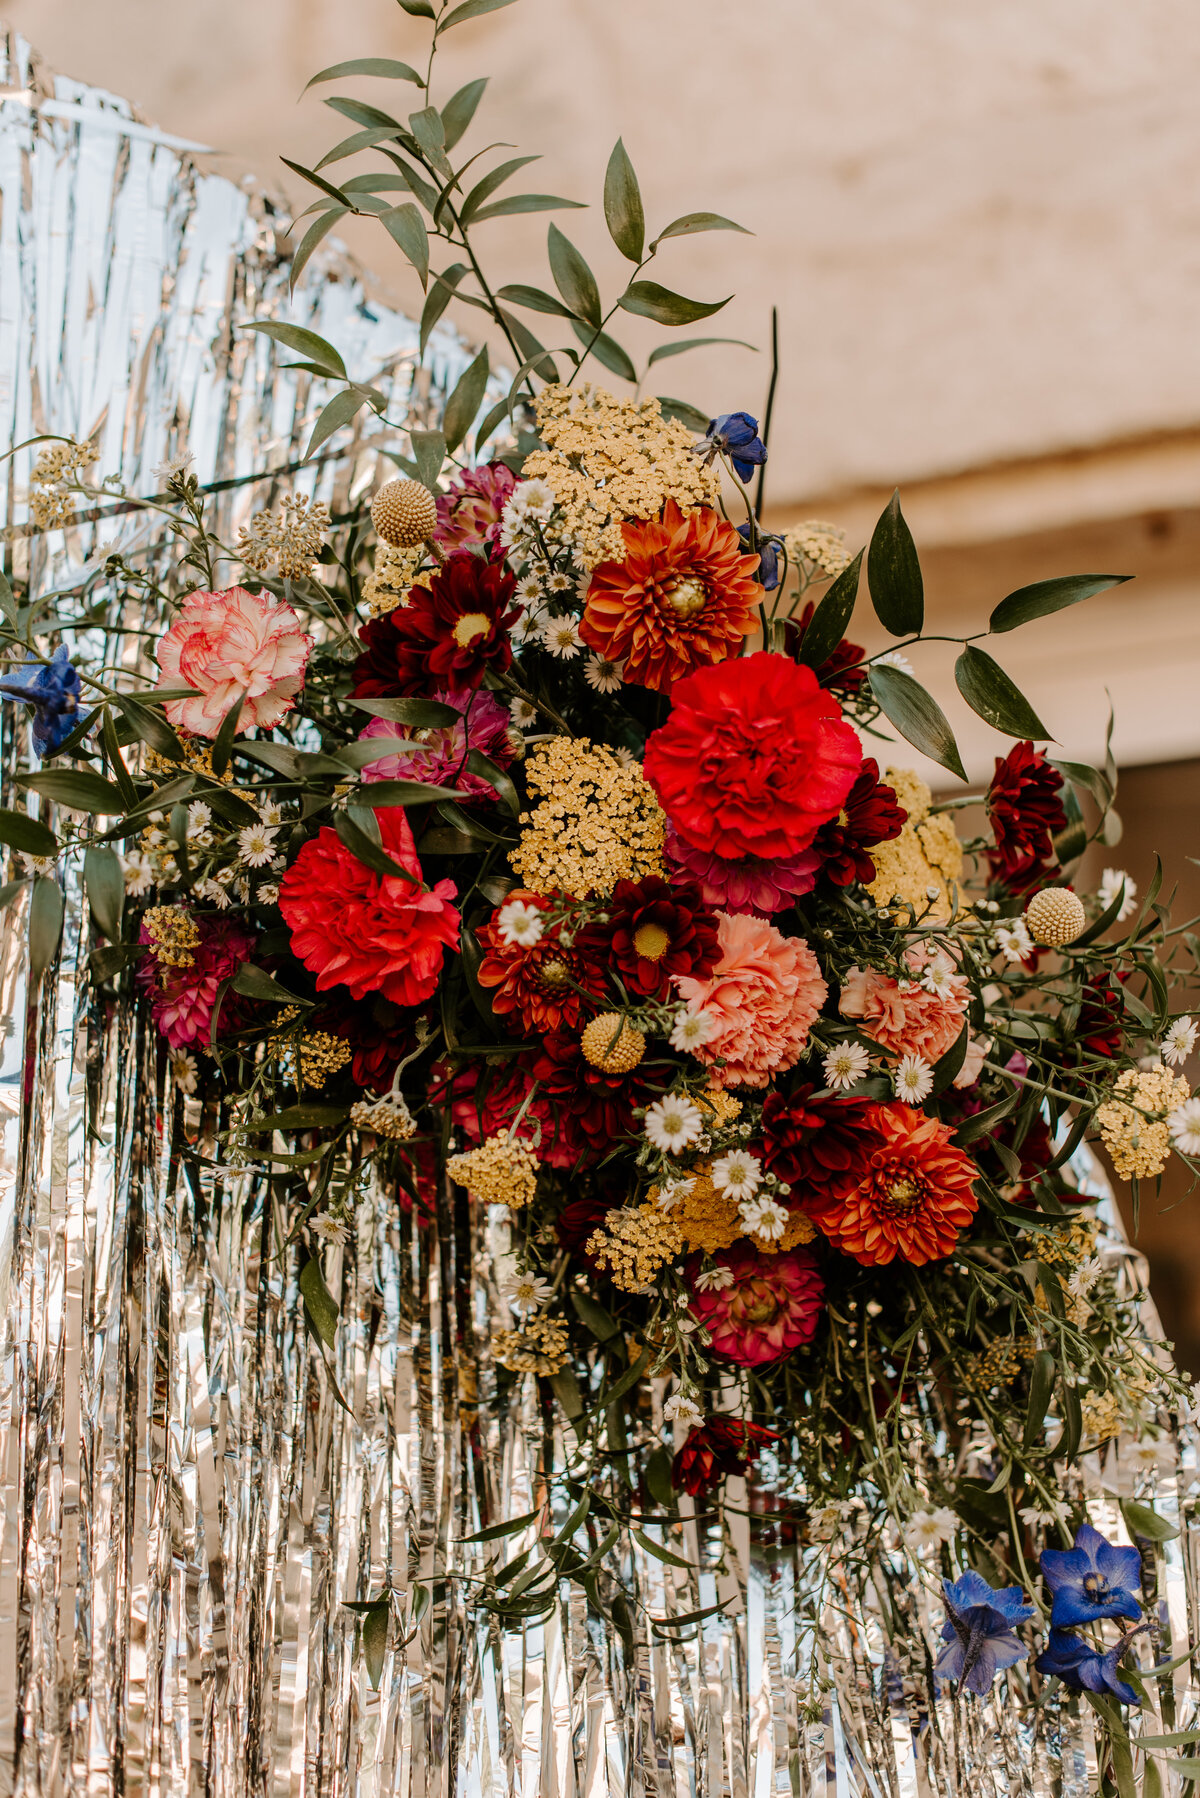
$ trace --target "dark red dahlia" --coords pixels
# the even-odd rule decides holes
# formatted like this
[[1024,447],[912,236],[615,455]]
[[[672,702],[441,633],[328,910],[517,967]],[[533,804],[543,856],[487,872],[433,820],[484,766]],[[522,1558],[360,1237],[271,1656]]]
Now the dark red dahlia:
[[389,1089],[397,1066],[413,1047],[415,1010],[394,1004],[380,993],[370,994],[362,1000],[353,1000],[347,987],[338,987],[331,990],[329,1002],[313,1015],[313,1028],[329,1031],[348,1042],[352,1050],[351,1073],[359,1086],[381,1093]]
[[718,1415],[692,1430],[673,1459],[671,1477],[673,1486],[695,1497],[706,1493],[728,1476],[742,1472],[767,1443],[779,1440],[779,1433],[751,1422]]
[[[595,1008],[587,1005],[588,993],[599,999],[606,989],[603,962],[586,949],[582,932],[569,947],[563,940],[562,923],[548,924],[536,944],[505,943],[498,923],[503,907],[479,930],[479,941],[484,953],[478,973],[479,983],[489,990],[494,1011],[508,1018],[514,1030],[540,1034],[563,1027],[578,1029]],[[519,901],[546,914],[551,902],[545,897],[520,889],[507,894],[505,906]]]
[[1112,1058],[1120,1052],[1123,1041],[1122,1015],[1123,999],[1119,984],[1110,973],[1104,972],[1089,978],[1082,991],[1080,1012],[1075,1031],[1075,1042],[1078,1047],[1095,1055]]
[[865,759],[861,772],[838,815],[818,831],[812,847],[822,860],[822,871],[836,886],[846,887],[856,880],[865,884],[875,879],[876,867],[867,850],[871,847],[900,835],[908,815],[897,802],[894,788],[880,782],[878,765],[874,759]]
[[576,949],[597,966],[612,965],[630,994],[654,998],[665,994],[674,975],[704,975],[720,956],[716,915],[705,906],[699,885],[686,880],[673,885],[659,876],[648,876],[638,881],[620,880],[606,904],[608,922],[592,924],[578,937]]
[[770,1172],[794,1187],[827,1186],[833,1181],[858,1174],[881,1141],[871,1121],[874,1108],[869,1101],[822,1093],[810,1085],[803,1085],[789,1096],[771,1091],[764,1101],[762,1120],[764,1162]]
[[363,648],[353,671],[355,696],[391,696],[427,693],[441,686],[455,692],[478,688],[486,668],[504,672],[512,665],[512,648],[508,633],[520,613],[512,604],[516,581],[505,569],[468,552],[452,554],[431,579],[429,587],[412,586],[407,603],[363,626],[360,635]]
[[996,845],[987,853],[991,877],[1015,892],[1023,892],[1041,883],[1057,864],[1052,839],[1066,824],[1066,815],[1060,796],[1064,784],[1063,777],[1028,740],[1017,743],[1005,758],[996,758],[995,771],[985,802]]
[[541,1156],[557,1167],[601,1158],[632,1127],[634,1107],[647,1101],[651,1089],[637,1070],[632,1074],[610,1074],[594,1067],[584,1058],[578,1038],[564,1030],[549,1033],[531,1063],[532,1076],[540,1083],[539,1103],[546,1105]]
[[[850,698],[863,687],[869,675],[864,660],[865,650],[847,639],[842,639],[829,656],[815,672],[822,687]],[[805,634],[812,621],[816,609],[815,602],[809,600],[800,613],[784,622],[784,651],[795,659],[799,656]]]

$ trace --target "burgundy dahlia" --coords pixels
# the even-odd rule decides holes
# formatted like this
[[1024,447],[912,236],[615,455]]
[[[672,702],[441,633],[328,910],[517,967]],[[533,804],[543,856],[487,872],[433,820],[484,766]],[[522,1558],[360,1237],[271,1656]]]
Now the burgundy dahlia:
[[597,967],[613,966],[629,993],[644,997],[664,996],[673,975],[706,975],[720,955],[715,915],[705,907],[699,886],[687,880],[673,884],[658,876],[648,876],[639,881],[621,880],[604,906],[608,922],[591,924],[577,939],[576,949]]
[[826,1185],[859,1169],[879,1144],[879,1137],[870,1120],[874,1109],[869,1101],[820,1092],[811,1085],[802,1085],[788,1097],[779,1092],[770,1092],[763,1103],[762,1126],[765,1165],[771,1173],[794,1187]]
[[1066,815],[1060,796],[1065,781],[1029,740],[1018,742],[1005,758],[996,758],[995,771],[985,802],[996,845],[987,853],[991,877],[1015,892],[1024,892],[1041,883],[1057,864],[1052,837],[1066,825]]
[[490,564],[468,552],[454,553],[431,578],[429,588],[413,585],[405,604],[361,627],[362,650],[354,669],[354,696],[397,696],[428,693],[440,687],[456,692],[478,687],[487,669],[505,672],[512,664],[512,648],[508,633],[520,613],[512,603],[516,580],[502,566]]
[[866,759],[840,813],[818,832],[812,848],[822,859],[822,871],[836,886],[846,887],[856,880],[866,885],[875,879],[875,863],[867,852],[871,847],[899,836],[907,819],[907,812],[897,803],[894,789],[880,781],[878,765],[874,759]]
[[766,1444],[779,1439],[778,1432],[750,1422],[718,1414],[692,1430],[673,1459],[671,1477],[673,1486],[695,1497],[702,1495],[731,1475],[743,1472]]

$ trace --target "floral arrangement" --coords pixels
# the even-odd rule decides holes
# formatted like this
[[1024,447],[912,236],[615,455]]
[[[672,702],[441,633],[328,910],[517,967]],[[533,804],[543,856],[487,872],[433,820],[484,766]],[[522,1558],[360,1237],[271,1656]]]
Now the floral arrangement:
[[[619,142],[604,182],[604,219],[633,274],[610,305],[576,245],[549,226],[550,288],[489,285],[478,240],[491,221],[572,204],[543,194],[499,195],[523,161],[455,164],[484,84],[432,105],[429,71],[367,59],[319,75],[391,74],[425,101],[406,121],[340,98],[355,129],[311,174],[319,208],[295,262],[346,212],[376,215],[423,285],[422,343],[451,303],[484,309],[512,352],[503,395],[481,418],[493,373],[483,350],[446,399],[438,429],[392,426],[381,389],[349,379],[335,347],[295,325],[257,325],[338,388],[316,421],[309,456],[367,408],[400,475],[335,515],[297,492],[223,544],[185,454],[161,472],[180,563],[167,578],[115,556],[106,570],[169,617],[142,678],[111,679],[82,645],[96,623],[85,588],[47,596],[5,584],[1,691],[28,725],[27,804],[0,812],[15,868],[2,900],[26,903],[34,980],[55,960],[68,858],[82,851],[100,996],[141,995],[187,1118],[193,1157],[218,1157],[269,1183],[313,1334],[332,1350],[339,1316],[323,1249],[354,1242],[356,1195],[376,1181],[422,1226],[486,1207],[503,1270],[493,1328],[501,1391],[535,1381],[547,1413],[542,1558],[502,1568],[478,1600],[507,1621],[545,1614],[563,1577],[622,1627],[596,1576],[615,1531],[747,1504],[826,1549],[839,1581],[898,1551],[946,1593],[941,1675],[976,1693],[1042,1643],[1029,1674],[1088,1694],[1105,1725],[1116,1789],[1128,1790],[1125,1713],[1148,1693],[1141,1555],[1098,1534],[1070,1481],[1078,1456],[1119,1438],[1146,1472],[1122,1513],[1135,1542],[1172,1535],[1148,1499],[1165,1436],[1193,1402],[1166,1356],[1148,1349],[1116,1274],[1122,1257],[1077,1181],[1080,1146],[1097,1142],[1136,1200],[1174,1154],[1197,1167],[1200,1106],[1185,1072],[1198,1032],[1169,996],[1196,971],[1196,940],[1171,928],[1156,875],[1140,907],[1128,875],[1079,892],[1076,872],[1089,841],[1117,842],[1116,773],[1049,756],[1047,730],[984,643],[1114,585],[1117,575],[1051,579],[1006,596],[960,649],[957,689],[1006,741],[986,790],[934,795],[905,746],[966,781],[950,724],[906,657],[924,642],[921,567],[897,497],[857,555],[831,525],[763,523],[769,423],[640,394],[661,359],[693,346],[668,339],[639,371],[608,327],[620,311],[676,328],[718,312],[643,275],[672,238],[739,226],[699,211],[647,238],[641,188]],[[66,528],[89,486],[92,445],[57,441],[36,461],[30,516],[40,531]],[[498,1],[400,2],[439,38]],[[869,602],[896,647],[870,656],[851,638],[865,563]],[[518,314],[547,316],[571,343],[547,349]],[[589,361],[633,387],[620,399],[587,379]],[[336,163],[370,157],[373,171],[338,185]]]

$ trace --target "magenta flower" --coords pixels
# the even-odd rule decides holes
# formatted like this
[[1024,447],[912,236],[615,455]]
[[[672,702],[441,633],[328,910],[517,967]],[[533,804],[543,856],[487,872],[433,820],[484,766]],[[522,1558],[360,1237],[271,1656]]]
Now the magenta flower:
[[486,465],[467,469],[452,482],[448,491],[436,497],[438,524],[434,539],[447,551],[499,543],[502,511],[516,484],[516,477],[504,462],[493,462]]
[[457,693],[438,691],[432,698],[463,713],[461,721],[449,726],[408,731],[403,726],[379,718],[371,719],[359,739],[407,737],[412,747],[382,756],[362,770],[364,782],[405,779],[452,787],[476,800],[495,801],[495,791],[483,778],[464,767],[470,750],[478,750],[501,769],[507,769],[514,757],[510,714],[490,693],[482,690]]
[[822,864],[821,854],[809,848],[783,860],[763,860],[756,857],[732,861],[687,843],[668,821],[665,842],[666,857],[673,866],[700,883],[705,903],[731,912],[769,914],[787,909],[796,898],[812,891]]
[[[233,919],[197,916],[194,920],[200,932],[200,941],[193,951],[191,964],[183,966],[160,963],[155,953],[153,937],[144,922],[138,940],[148,948],[136,976],[147,989],[155,1025],[173,1049],[186,1049],[194,1045],[208,1046],[212,1014],[220,984],[254,953],[255,937]],[[227,1028],[237,1025],[236,1000],[222,1014]]]

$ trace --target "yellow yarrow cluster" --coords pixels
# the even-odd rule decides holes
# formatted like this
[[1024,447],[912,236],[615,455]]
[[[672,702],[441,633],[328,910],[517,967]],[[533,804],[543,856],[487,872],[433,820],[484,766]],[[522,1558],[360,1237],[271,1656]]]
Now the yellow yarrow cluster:
[[677,1257],[683,1248],[683,1237],[674,1219],[651,1203],[640,1207],[614,1210],[608,1213],[604,1226],[589,1237],[585,1252],[595,1258],[598,1268],[610,1270],[614,1285],[625,1291],[637,1291],[649,1284],[663,1267]]
[[448,1169],[451,1179],[464,1186],[481,1202],[506,1204],[517,1210],[534,1199],[539,1162],[527,1146],[501,1132],[490,1136],[480,1147],[449,1158]]
[[330,513],[324,502],[311,503],[307,495],[289,495],[282,500],[278,513],[258,512],[252,516],[249,526],[240,527],[237,547],[239,557],[245,565],[263,573],[275,564],[285,579],[303,578],[311,573],[325,534],[331,527]]
[[53,444],[39,454],[32,473],[32,484],[29,503],[32,522],[41,529],[52,529],[71,521],[75,508],[75,503],[65,484],[97,460],[99,453],[91,442]]
[[405,1100],[400,1094],[390,1093],[376,1100],[363,1099],[355,1102],[350,1111],[351,1121],[359,1128],[391,1140],[407,1140],[415,1135],[417,1127]]
[[[919,912],[938,919],[950,916],[949,884],[961,881],[964,855],[949,813],[930,814],[932,791],[915,772],[888,768],[881,779],[895,790],[897,802],[909,815],[898,838],[873,846],[870,853],[876,867],[876,877],[866,888],[880,906],[898,896]],[[936,888],[938,896],[930,903],[929,888]]]
[[191,914],[179,907],[153,907],[146,912],[143,921],[156,959],[163,969],[170,967],[183,968],[193,966],[194,952],[201,940],[198,925]]
[[509,860],[524,887],[537,894],[565,893],[576,898],[609,894],[620,879],[636,880],[663,873],[664,817],[638,766],[624,767],[613,751],[584,739],[554,738],[533,748],[526,765],[529,791],[543,796],[533,810],[521,814],[521,839]]
[[382,541],[376,546],[373,571],[364,584],[363,601],[366,610],[373,617],[383,615],[407,603],[407,595],[413,585],[429,586],[430,571],[418,572],[426,551],[424,543],[412,548],[396,548]]
[[1036,1248],[1037,1258],[1048,1264],[1075,1267],[1092,1255],[1098,1234],[1098,1224],[1091,1218],[1077,1221],[1064,1231],[1053,1234],[1040,1235],[1031,1241],[1031,1246]]
[[694,1095],[695,1103],[711,1116],[714,1128],[719,1130],[739,1117],[743,1109],[743,1102],[724,1090],[715,1089]]
[[[718,1253],[744,1237],[763,1253],[772,1254],[812,1241],[816,1234],[815,1227],[800,1210],[792,1211],[781,1236],[772,1240],[744,1228],[737,1200],[718,1191],[711,1179],[711,1163],[702,1161],[690,1172],[688,1189],[679,1192],[667,1215],[680,1232],[688,1249],[709,1254]],[[657,1201],[660,1188],[654,1187],[649,1194],[650,1202]]]
[[[298,1088],[320,1089],[330,1075],[348,1064],[352,1056],[351,1044],[343,1037],[324,1031],[303,1032],[297,1039],[276,1035],[269,1039],[267,1048],[278,1056],[282,1070],[293,1078]],[[282,1018],[295,1015],[294,1008],[289,1008]]]
[[513,1371],[548,1376],[558,1372],[568,1361],[568,1333],[564,1323],[540,1314],[532,1318],[519,1329],[511,1329],[498,1332],[492,1342],[493,1353],[499,1363]]
[[535,402],[540,435],[547,448],[528,455],[522,471],[524,479],[543,478],[553,489],[579,562],[587,570],[607,559],[622,559],[624,552],[621,520],[657,518],[668,496],[685,512],[716,503],[720,489],[719,476],[693,454],[693,436],[680,421],[664,419],[657,399],[621,400],[589,385],[577,390],[559,384],[545,387]]
[[1146,1070],[1130,1069],[1119,1076],[1114,1091],[1123,1097],[1101,1104],[1096,1113],[1096,1121],[1116,1172],[1125,1179],[1154,1177],[1166,1167],[1171,1145],[1166,1116],[1190,1097],[1189,1083],[1160,1066]]
[[789,559],[794,565],[805,564],[831,578],[841,574],[852,559],[846,547],[845,533],[835,525],[822,520],[805,520],[797,523],[783,533],[783,540]]

